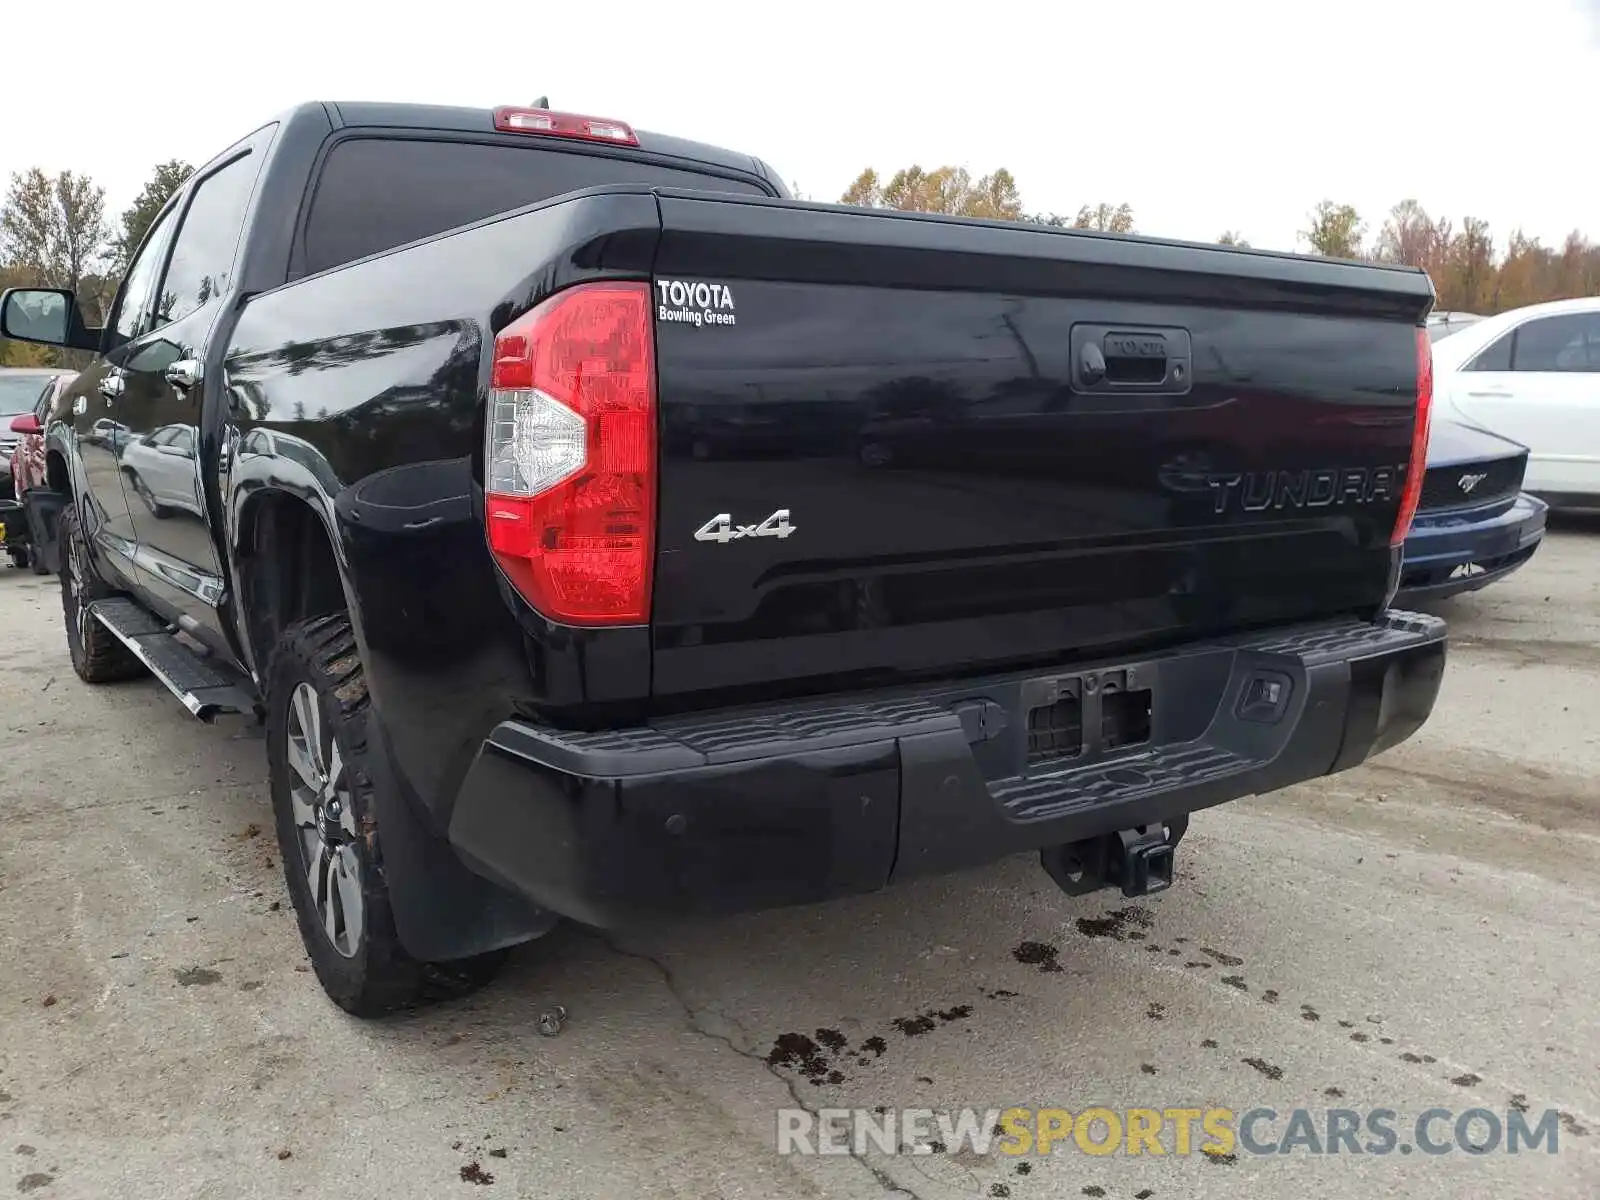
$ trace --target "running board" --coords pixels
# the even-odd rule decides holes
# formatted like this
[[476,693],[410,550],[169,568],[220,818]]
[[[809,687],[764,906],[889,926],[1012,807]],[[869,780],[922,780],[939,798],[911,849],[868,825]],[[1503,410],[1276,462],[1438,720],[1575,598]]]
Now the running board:
[[155,616],[131,600],[123,598],[110,598],[93,602],[89,613],[112,632],[195,717],[208,722],[220,713],[252,713],[256,707],[241,675],[189,647]]

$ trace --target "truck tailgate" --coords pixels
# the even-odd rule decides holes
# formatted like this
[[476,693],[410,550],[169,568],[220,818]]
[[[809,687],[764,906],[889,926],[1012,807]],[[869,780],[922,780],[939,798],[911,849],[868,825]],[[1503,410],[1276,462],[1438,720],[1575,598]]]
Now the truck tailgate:
[[663,232],[653,279],[661,459],[652,637],[654,694],[795,691],[1047,662],[1382,606],[1393,583],[1392,536],[1412,442],[1419,372],[1417,328],[1433,299],[1422,273],[1141,240],[776,202],[662,193]]

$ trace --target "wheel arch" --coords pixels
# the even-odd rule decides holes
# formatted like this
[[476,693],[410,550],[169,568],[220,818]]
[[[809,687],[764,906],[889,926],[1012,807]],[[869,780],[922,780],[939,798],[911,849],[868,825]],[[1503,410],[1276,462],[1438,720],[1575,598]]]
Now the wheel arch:
[[70,497],[72,493],[72,474],[65,455],[58,447],[51,445],[46,448],[45,458],[46,478],[46,485],[50,490],[59,492]]
[[358,610],[338,550],[335,532],[319,507],[296,493],[263,486],[246,495],[239,507],[230,546],[240,633],[250,655],[252,668],[263,683],[270,654],[284,630],[297,622],[343,610],[350,613],[359,645],[361,641]]
[[[370,693],[371,673],[367,677],[371,703],[375,802],[379,827],[383,832],[383,859],[397,931],[407,950],[421,961],[437,962],[466,958],[535,938],[549,929],[552,917],[469,869],[423,816],[423,805],[397,765],[383,725],[381,697]],[[251,492],[238,507],[231,545],[240,627],[264,687],[271,652],[284,631],[295,623],[342,610],[348,613],[359,654],[367,656],[355,584],[328,512],[300,494],[263,486]]]

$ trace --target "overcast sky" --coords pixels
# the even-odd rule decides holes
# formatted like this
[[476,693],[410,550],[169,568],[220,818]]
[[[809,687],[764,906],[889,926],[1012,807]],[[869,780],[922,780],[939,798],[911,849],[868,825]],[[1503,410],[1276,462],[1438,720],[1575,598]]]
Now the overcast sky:
[[1070,0],[994,3],[773,0],[525,4],[459,0],[430,6],[350,0],[274,0],[269,4],[17,0],[5,6],[0,179],[28,166],[86,171],[106,187],[112,214],[134,197],[153,163],[177,156],[198,164],[277,111],[305,99],[370,99],[489,106],[549,95],[553,105],[760,154],[810,198],[834,201],[862,167],[965,165],[976,175],[1004,165],[1017,177],[1027,209],[1067,212],[1100,200],[1132,203],[1140,232],[1207,240],[1235,228],[1258,246],[1292,249],[1309,209],[1323,197],[1355,203],[1373,231],[1394,201],[1413,195],[1432,213],[1487,218],[1500,244],[1515,225],[1552,242],[1577,225],[1600,238],[1600,0],[1347,0],[1328,6],[1269,0]]

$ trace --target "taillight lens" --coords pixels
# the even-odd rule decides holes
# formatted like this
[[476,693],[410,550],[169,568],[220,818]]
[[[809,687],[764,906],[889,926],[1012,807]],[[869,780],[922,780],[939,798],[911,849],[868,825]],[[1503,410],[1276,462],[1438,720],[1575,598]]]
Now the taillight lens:
[[1416,333],[1417,361],[1417,397],[1410,456],[1401,497],[1401,502],[1390,545],[1397,547],[1403,544],[1409,532],[1419,504],[1425,475],[1433,393],[1433,373],[1431,343],[1425,328],[1417,328]]
[[514,587],[534,608],[553,621],[577,625],[638,624],[649,620],[654,540],[656,481],[655,383],[647,283],[582,284],[549,298],[502,331],[496,339],[486,430],[485,482],[487,535],[492,554]]

